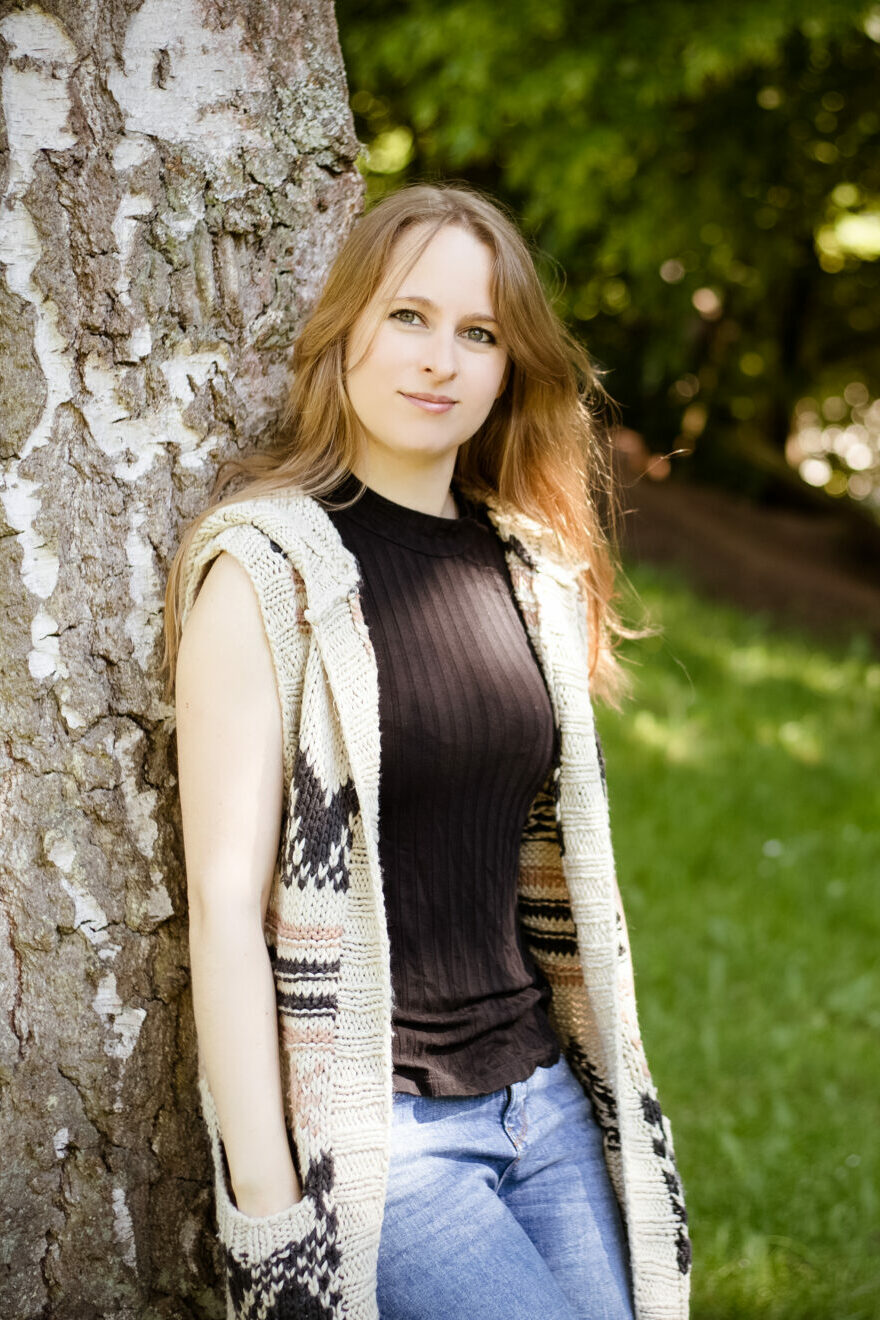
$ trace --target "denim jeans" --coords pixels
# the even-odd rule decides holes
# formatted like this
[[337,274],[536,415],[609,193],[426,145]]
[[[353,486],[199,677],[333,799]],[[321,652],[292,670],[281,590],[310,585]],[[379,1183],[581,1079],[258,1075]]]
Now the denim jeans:
[[389,1184],[379,1250],[377,1295],[381,1320],[607,1320],[633,1320],[626,1238],[604,1161],[601,1136],[589,1102],[563,1056],[553,1067],[537,1067],[529,1078],[484,1096],[436,1098],[394,1094]]

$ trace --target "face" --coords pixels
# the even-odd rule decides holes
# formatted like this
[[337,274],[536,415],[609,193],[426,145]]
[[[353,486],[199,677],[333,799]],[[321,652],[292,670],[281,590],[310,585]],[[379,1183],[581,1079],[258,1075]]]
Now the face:
[[[440,229],[399,283],[384,283],[354,325],[348,342],[346,383],[351,403],[362,428],[368,463],[371,455],[385,466],[395,458],[410,466],[421,458],[432,461],[452,454],[479,429],[504,387],[508,360],[490,296],[492,250],[461,228],[449,224]],[[405,256],[425,233],[405,234],[393,255]]]

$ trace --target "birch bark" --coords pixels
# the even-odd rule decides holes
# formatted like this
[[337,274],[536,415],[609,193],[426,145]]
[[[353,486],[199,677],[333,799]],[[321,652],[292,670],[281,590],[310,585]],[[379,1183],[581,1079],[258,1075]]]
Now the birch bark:
[[43,4],[0,5],[3,146],[0,215],[0,599],[2,606],[0,784],[0,1314],[13,1320],[220,1317],[206,1145],[196,1110],[194,1034],[188,990],[185,895],[169,707],[162,701],[157,675],[164,580],[183,523],[203,505],[218,459],[270,431],[281,404],[290,344],[361,201],[354,138],[331,0],[43,0]]

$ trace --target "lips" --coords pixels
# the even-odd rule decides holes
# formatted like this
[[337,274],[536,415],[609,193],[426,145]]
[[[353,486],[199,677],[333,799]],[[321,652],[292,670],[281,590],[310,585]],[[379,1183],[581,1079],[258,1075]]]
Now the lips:
[[412,394],[401,392],[403,397],[411,402],[422,410],[437,414],[448,412],[458,401],[447,396],[419,394]]

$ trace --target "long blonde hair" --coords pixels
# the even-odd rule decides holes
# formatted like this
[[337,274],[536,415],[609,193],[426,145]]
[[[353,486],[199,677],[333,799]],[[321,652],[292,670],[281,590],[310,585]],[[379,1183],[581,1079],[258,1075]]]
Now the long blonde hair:
[[[359,452],[359,426],[345,387],[346,348],[353,325],[386,280],[399,255],[398,239],[417,225],[420,231],[400,274],[410,267],[442,226],[455,224],[488,246],[493,256],[491,280],[493,307],[510,359],[506,386],[479,430],[458,451],[454,479],[466,495],[527,516],[551,531],[560,556],[583,566],[580,575],[588,615],[591,676],[594,692],[613,703],[626,683],[613,649],[618,637],[630,635],[613,608],[616,561],[612,537],[615,509],[609,437],[600,419],[607,400],[588,355],[555,314],[542,287],[530,250],[512,220],[494,202],[465,186],[423,184],[403,188],[380,201],[357,221],[330,270],[325,286],[293,349],[291,388],[274,443],[246,457],[230,457],[220,465],[208,507],[191,523],[171,564],[165,596],[165,648],[163,662],[170,696],[180,636],[183,588],[182,563],[191,540],[204,517],[219,505],[290,489],[318,497],[326,495],[351,471]],[[246,478],[234,494],[223,493],[235,477]]]

